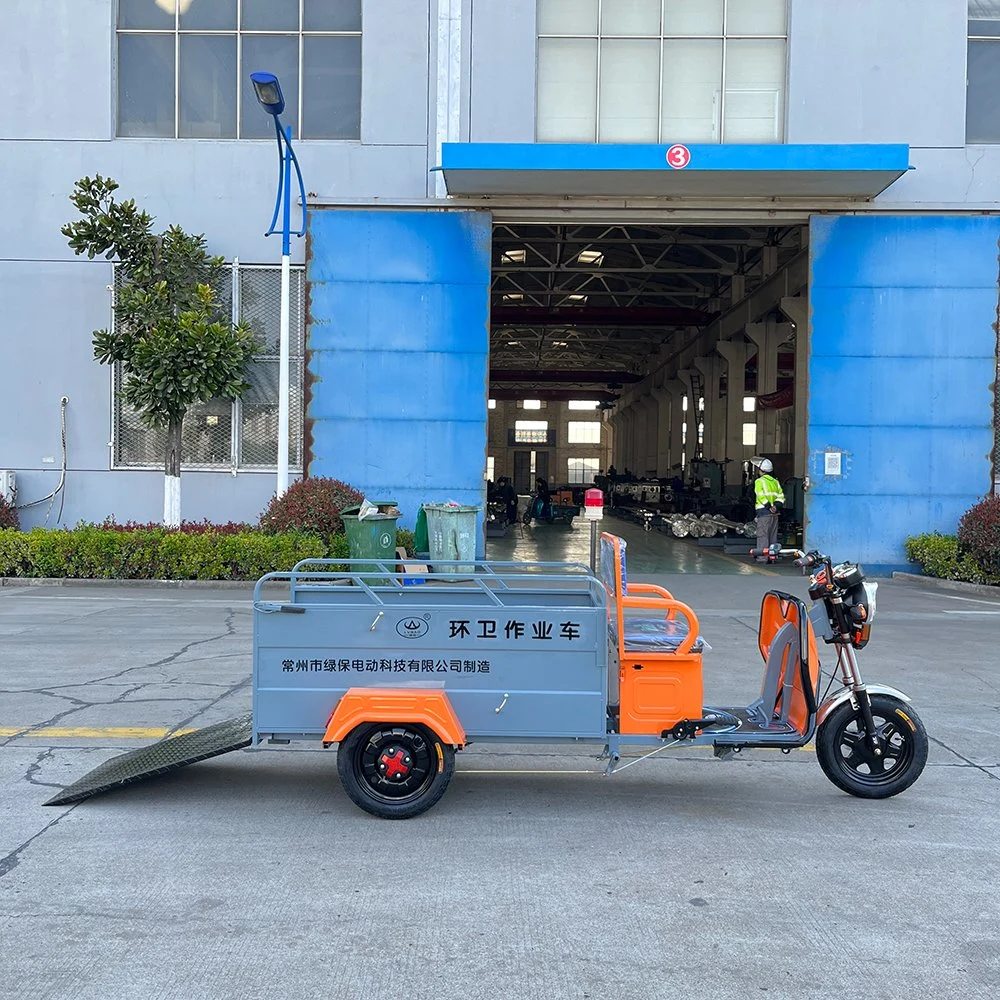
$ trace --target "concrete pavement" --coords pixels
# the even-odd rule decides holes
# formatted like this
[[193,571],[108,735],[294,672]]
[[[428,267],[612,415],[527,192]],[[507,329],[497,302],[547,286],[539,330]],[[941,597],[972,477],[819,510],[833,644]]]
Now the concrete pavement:
[[[4,587],[0,602],[0,998],[261,998],[278,996],[434,1000],[490,998],[831,997],[894,1000],[903,996],[992,997],[1000,980],[1000,912],[995,889],[1000,871],[1000,602],[882,582],[876,632],[861,661],[868,677],[909,691],[932,737],[930,764],[918,784],[896,799],[870,803],[842,794],[823,776],[810,749],[789,756],[756,750],[735,761],[717,762],[705,751],[672,751],[606,779],[590,749],[547,747],[469,748],[444,799],[425,816],[398,824],[375,820],[352,805],[337,783],[333,752],[293,749],[235,753],[75,806],[42,809],[43,800],[102,761],[167,729],[208,725],[249,708],[250,620],[248,592]],[[705,657],[707,699],[716,704],[744,704],[756,696],[761,672],[754,634],[760,594],[774,584],[804,595],[801,577],[756,575],[639,575],[662,580],[696,608],[714,651]]]

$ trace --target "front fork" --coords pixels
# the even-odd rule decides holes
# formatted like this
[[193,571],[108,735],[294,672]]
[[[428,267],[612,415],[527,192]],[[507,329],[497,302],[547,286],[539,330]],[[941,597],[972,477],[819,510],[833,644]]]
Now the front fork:
[[837,643],[838,661],[844,685],[850,689],[865,729],[866,740],[873,754],[877,757],[883,756],[883,746],[875,725],[869,693],[861,675],[855,651],[847,636],[842,635]]

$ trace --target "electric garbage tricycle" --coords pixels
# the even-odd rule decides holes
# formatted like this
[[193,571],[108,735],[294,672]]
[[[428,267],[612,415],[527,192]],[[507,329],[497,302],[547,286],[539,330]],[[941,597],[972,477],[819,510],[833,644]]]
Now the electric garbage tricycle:
[[[876,613],[875,587],[853,563],[834,564],[823,553],[776,550],[811,571],[809,594],[817,603],[811,612],[800,599],[773,589],[763,596],[757,642],[765,665],[759,697],[747,707],[705,707],[701,657],[706,648],[696,613],[661,586],[627,582],[626,541],[606,532],[600,542],[600,578],[580,564],[478,562],[470,564],[437,564],[418,587],[409,584],[404,564],[315,560],[261,578],[254,591],[253,710],[249,718],[170,738],[108,762],[49,801],[57,805],[240,747],[314,740],[337,749],[337,767],[344,789],[357,806],[378,817],[408,818],[428,810],[444,794],[454,772],[456,752],[473,743],[575,743],[602,746],[607,775],[669,747],[708,745],[722,759],[755,746],[791,751],[814,740],[820,765],[833,784],[857,797],[886,798],[904,790],[918,778],[927,760],[928,737],[907,696],[889,686],[864,684],[855,653],[867,644]],[[835,663],[822,697],[818,638],[832,647]],[[621,763],[623,751],[648,748],[648,753]]]

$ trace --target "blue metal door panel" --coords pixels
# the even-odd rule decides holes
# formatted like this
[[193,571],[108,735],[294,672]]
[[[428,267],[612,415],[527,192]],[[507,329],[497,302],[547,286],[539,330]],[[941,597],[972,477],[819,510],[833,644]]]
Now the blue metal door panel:
[[[810,228],[811,275],[810,302],[811,313],[808,426],[810,491],[806,494],[807,544],[842,558],[859,559],[872,571],[908,569],[903,544],[907,537],[924,532],[954,533],[959,516],[990,489],[996,338],[999,219],[986,217],[847,217],[813,217]],[[826,475],[826,453],[840,453],[841,475]]]
[[[463,504],[483,505],[487,417],[491,216],[484,212],[330,210],[311,212],[307,269],[309,296],[306,421],[309,475],[328,475],[350,483],[372,499],[395,498],[403,514],[401,524],[412,528],[420,503],[453,500]],[[480,530],[479,555],[484,551]]]

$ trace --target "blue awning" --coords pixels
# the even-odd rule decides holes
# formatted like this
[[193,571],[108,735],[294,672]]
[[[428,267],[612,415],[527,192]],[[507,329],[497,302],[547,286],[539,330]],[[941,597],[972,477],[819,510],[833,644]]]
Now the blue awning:
[[909,146],[905,144],[857,145],[693,145],[446,143],[442,148],[441,166],[450,196],[524,195],[689,198],[810,198],[867,199],[875,197],[909,169]]

